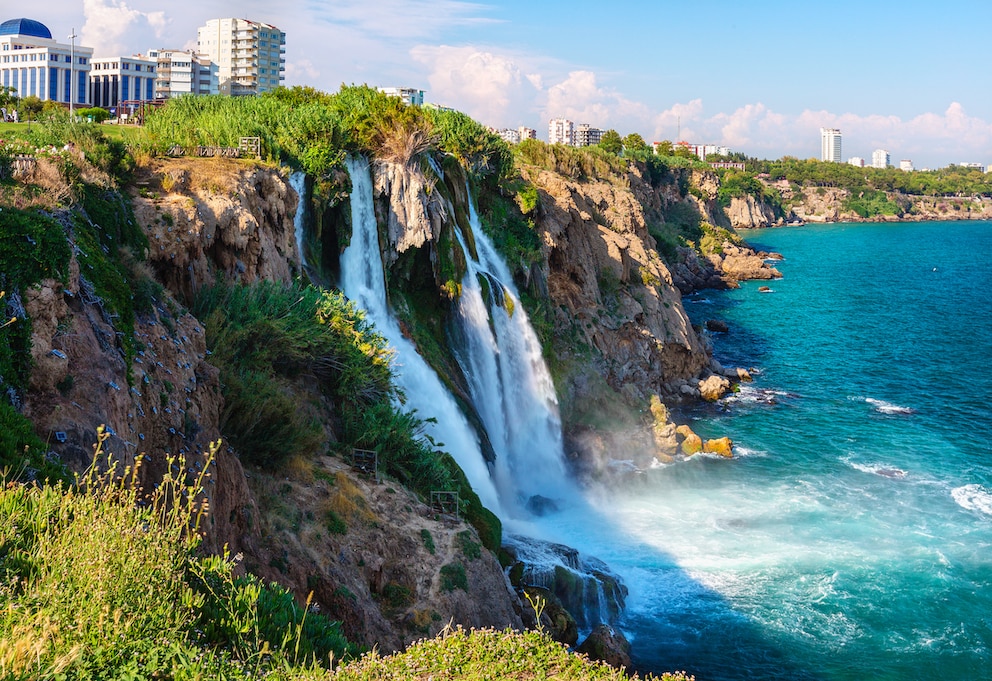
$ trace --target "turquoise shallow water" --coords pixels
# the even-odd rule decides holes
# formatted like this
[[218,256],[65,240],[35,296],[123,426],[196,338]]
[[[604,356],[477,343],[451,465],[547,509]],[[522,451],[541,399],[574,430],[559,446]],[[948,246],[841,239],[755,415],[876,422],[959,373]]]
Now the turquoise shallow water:
[[724,364],[757,368],[756,381],[723,406],[691,415],[703,436],[730,435],[738,447],[733,461],[700,458],[652,470],[630,488],[600,499],[597,510],[607,521],[600,537],[588,526],[574,529],[593,551],[622,573],[632,588],[624,628],[633,640],[636,665],[643,670],[687,669],[701,679],[809,678],[814,679],[992,679],[992,294],[992,222],[808,226],[745,233],[752,245],[784,253],[783,279],[771,283],[772,293],[758,293],[759,281],[730,292],[704,292],[685,302],[696,321],[719,317],[730,324],[730,333],[714,335],[715,354]]

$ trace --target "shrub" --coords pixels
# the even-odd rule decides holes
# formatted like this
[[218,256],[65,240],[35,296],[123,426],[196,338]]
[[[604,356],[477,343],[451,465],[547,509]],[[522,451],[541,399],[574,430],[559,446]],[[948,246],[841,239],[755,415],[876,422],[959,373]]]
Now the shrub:
[[454,562],[442,566],[440,570],[441,581],[440,586],[441,590],[445,592],[450,592],[456,589],[460,589],[464,591],[468,590],[467,578],[464,566],[460,563]]

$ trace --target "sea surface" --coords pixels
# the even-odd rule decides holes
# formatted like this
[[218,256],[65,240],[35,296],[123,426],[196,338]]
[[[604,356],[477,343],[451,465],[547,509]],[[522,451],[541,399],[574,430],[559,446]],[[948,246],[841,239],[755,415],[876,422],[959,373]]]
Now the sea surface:
[[725,366],[753,367],[756,380],[717,406],[688,414],[703,437],[731,436],[735,443],[734,460],[699,457],[646,471],[620,489],[589,496],[589,511],[555,519],[555,536],[606,561],[625,578],[631,592],[621,627],[632,641],[636,668],[643,671],[687,670],[699,679],[992,679],[992,257],[992,222],[936,222],[908,224],[838,224],[744,232],[751,245],[784,254],[781,281],[744,283],[739,290],[696,294],[685,301],[693,320],[722,319],[730,326],[727,334],[711,334],[716,356]]

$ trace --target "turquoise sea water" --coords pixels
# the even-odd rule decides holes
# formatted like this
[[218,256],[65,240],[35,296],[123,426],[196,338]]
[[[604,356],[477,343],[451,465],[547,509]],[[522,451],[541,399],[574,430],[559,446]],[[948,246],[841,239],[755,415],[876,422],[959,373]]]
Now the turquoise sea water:
[[773,293],[758,293],[761,282],[747,282],[738,291],[698,293],[685,302],[696,321],[717,318],[729,323],[730,333],[714,335],[715,355],[727,366],[756,367],[756,380],[723,406],[690,414],[703,437],[729,435],[737,447],[734,461],[698,458],[649,471],[621,491],[594,501],[605,524],[571,528],[581,549],[597,553],[624,576],[632,590],[623,627],[633,640],[636,667],[653,671],[685,669],[702,679],[992,679],[992,293],[992,223],[831,224],[745,233],[752,245],[784,253],[783,279],[770,283]]

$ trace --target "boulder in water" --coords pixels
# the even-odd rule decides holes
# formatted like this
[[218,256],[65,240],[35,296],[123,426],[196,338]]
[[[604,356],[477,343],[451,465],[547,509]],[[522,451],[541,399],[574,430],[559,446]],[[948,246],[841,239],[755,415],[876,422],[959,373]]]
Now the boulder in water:
[[730,388],[730,381],[726,378],[722,376],[714,374],[699,382],[699,391],[703,399],[707,401],[715,401],[721,398]]
[[680,446],[682,453],[686,456],[691,456],[700,452],[703,448],[703,443],[701,437],[694,432],[688,425],[681,425],[677,427],[677,432],[681,440]]
[[706,321],[706,327],[710,332],[726,333],[729,331],[729,327],[725,321],[715,319],[711,319]]
[[721,438],[707,440],[703,445],[703,451],[707,453],[712,453],[727,458],[731,458],[733,442],[728,436]]
[[617,668],[629,668],[631,664],[630,652],[631,648],[630,644],[619,630],[605,624],[598,624],[590,634],[576,650],[586,655],[591,659],[601,661]]

